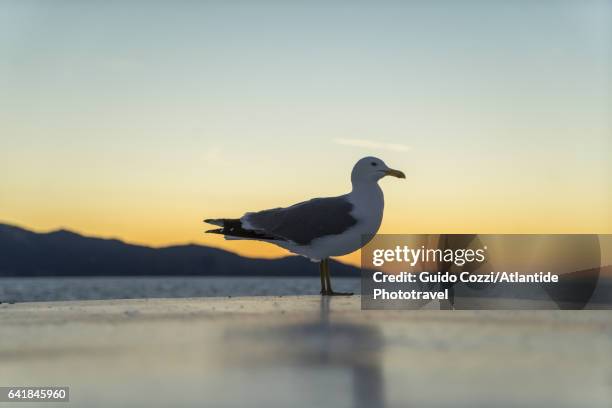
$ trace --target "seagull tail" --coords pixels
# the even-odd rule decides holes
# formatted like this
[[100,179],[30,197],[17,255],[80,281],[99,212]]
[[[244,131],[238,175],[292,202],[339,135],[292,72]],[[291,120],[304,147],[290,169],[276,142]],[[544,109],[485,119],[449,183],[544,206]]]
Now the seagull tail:
[[206,233],[211,233],[225,235],[226,239],[246,239],[269,240],[279,240],[279,238],[265,233],[261,231],[253,230],[244,228],[240,219],[206,219],[204,222],[214,225],[222,227],[222,228],[207,230]]
[[226,222],[239,221],[238,219],[205,219],[204,222],[210,224],[215,225],[220,227],[224,227]]

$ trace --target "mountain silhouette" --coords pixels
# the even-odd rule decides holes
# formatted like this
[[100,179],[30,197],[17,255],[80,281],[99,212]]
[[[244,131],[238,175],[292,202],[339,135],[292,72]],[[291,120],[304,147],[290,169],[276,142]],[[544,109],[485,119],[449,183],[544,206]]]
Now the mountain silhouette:
[[[194,244],[155,248],[130,244],[114,239],[104,239],[84,236],[67,230],[59,230],[47,233],[36,233],[13,225],[0,224],[0,276],[8,277],[29,276],[319,276],[318,265],[302,257],[290,256],[278,259],[256,259],[246,258],[220,249]],[[358,268],[332,260],[332,275],[342,277],[359,277],[361,272]]]

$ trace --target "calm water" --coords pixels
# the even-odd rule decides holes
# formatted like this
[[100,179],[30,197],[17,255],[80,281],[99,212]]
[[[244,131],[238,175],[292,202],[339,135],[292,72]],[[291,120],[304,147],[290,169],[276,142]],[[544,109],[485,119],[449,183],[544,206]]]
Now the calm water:
[[[162,298],[230,296],[289,295],[301,295],[318,294],[320,289],[320,279],[316,278],[235,277],[231,278],[217,277],[121,277],[67,278],[0,278],[0,302],[112,299],[137,298]],[[340,291],[360,292],[360,278],[335,278],[333,282],[333,289]]]

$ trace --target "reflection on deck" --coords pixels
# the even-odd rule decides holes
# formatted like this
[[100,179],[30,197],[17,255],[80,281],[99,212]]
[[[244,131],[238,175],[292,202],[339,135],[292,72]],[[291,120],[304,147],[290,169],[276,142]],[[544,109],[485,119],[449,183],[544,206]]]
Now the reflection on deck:
[[[352,379],[352,407],[384,407],[384,381],[381,365],[381,355],[383,348],[383,339],[379,329],[374,325],[330,320],[330,307],[335,302],[342,302],[341,298],[320,297],[320,312],[316,318],[280,326],[276,324],[264,325],[255,329],[231,328],[226,333],[226,349],[229,353],[227,357],[230,364],[270,366],[292,365],[298,369],[308,368],[318,371],[346,372]],[[245,355],[233,353],[235,349],[254,348],[258,352]],[[324,393],[333,392],[333,389],[320,389],[316,392]],[[333,384],[322,384],[321,387],[333,386]]]

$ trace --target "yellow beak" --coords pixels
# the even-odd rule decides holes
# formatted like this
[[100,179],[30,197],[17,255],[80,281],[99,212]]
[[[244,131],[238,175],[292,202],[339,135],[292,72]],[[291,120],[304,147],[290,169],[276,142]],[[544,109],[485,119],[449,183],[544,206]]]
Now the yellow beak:
[[406,178],[405,174],[401,171],[393,169],[388,169],[385,174],[391,176],[404,179]]

